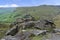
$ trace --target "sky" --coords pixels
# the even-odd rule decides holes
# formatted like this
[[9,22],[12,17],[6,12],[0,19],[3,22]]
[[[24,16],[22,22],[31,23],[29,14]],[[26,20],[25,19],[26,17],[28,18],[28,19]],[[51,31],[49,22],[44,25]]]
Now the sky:
[[30,6],[34,6],[45,5],[43,4],[48,5],[60,5],[60,0],[0,0],[0,7],[19,7]]

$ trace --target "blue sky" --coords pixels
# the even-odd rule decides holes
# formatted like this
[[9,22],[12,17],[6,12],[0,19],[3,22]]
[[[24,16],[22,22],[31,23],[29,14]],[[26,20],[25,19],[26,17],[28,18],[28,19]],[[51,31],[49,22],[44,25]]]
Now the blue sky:
[[36,6],[45,4],[50,5],[60,5],[60,0],[0,0],[0,7],[12,7],[25,6]]

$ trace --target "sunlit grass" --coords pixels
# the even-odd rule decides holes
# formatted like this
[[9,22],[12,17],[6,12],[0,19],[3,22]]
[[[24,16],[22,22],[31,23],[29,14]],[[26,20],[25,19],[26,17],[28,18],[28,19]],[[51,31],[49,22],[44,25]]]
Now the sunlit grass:
[[42,40],[42,37],[44,36],[40,35],[38,36],[33,37],[33,39],[31,40]]

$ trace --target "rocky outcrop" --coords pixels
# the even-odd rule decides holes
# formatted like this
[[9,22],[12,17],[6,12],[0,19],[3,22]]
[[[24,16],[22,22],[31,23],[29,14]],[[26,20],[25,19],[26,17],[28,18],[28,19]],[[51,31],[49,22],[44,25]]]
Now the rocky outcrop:
[[39,36],[41,34],[46,34],[47,31],[45,30],[32,30],[30,31],[23,31],[19,33],[18,33],[15,35],[14,36],[8,35],[2,38],[1,40],[33,40],[31,39],[35,36]]
[[30,32],[36,36],[38,36],[42,34],[42,35],[46,35],[47,31],[48,30],[33,30]]
[[41,20],[37,21],[34,27],[35,27],[39,29],[46,29],[51,28],[55,28],[56,24],[55,26],[54,22],[47,20]]
[[32,33],[25,31],[27,32],[22,32],[17,34],[14,36],[9,35],[2,38],[1,40],[31,40],[30,36],[31,37],[32,37]]
[[16,35],[17,32],[18,34],[19,28],[17,25],[15,26],[6,32],[7,37],[9,35],[13,36]]
[[[41,34],[46,34],[47,31],[46,31],[46,27],[48,29],[48,28],[53,28],[54,29],[56,25],[54,24],[54,22],[50,20],[37,20],[37,21],[34,19],[34,17],[30,15],[25,15],[24,18],[17,18],[16,21],[12,23],[10,26],[10,29],[6,33],[5,37],[0,40],[31,40],[31,38],[30,37],[32,37],[32,34],[33,36],[37,36]],[[42,29],[42,30],[32,30],[32,31],[25,31],[25,32],[22,32],[23,29],[25,29],[25,28],[32,28],[32,27],[37,29]],[[17,32],[22,31],[20,33]],[[19,30],[20,28],[21,30]],[[44,29],[44,30],[43,30]]]
[[[13,26],[17,25],[21,28],[22,26],[23,29],[29,27],[29,28],[33,27],[41,29],[50,28],[55,28],[55,26],[56,26],[52,20],[46,20],[48,19],[40,20],[35,21],[34,17],[29,14],[26,15],[22,18],[17,18],[15,22],[10,25],[11,28],[13,24]],[[33,19],[34,19],[34,20],[33,21]]]
[[6,36],[0,40],[21,40],[13,36],[8,35],[10,36]]

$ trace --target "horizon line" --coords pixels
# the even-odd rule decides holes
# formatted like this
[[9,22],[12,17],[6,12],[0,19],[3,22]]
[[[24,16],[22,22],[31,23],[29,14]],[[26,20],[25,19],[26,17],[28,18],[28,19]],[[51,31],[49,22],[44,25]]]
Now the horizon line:
[[17,7],[31,7],[42,6],[46,5],[47,7],[48,5],[55,6],[60,6],[60,5],[51,4],[47,4],[35,5],[24,5],[20,6],[15,4],[10,4],[12,5],[0,5],[0,8],[6,8]]

